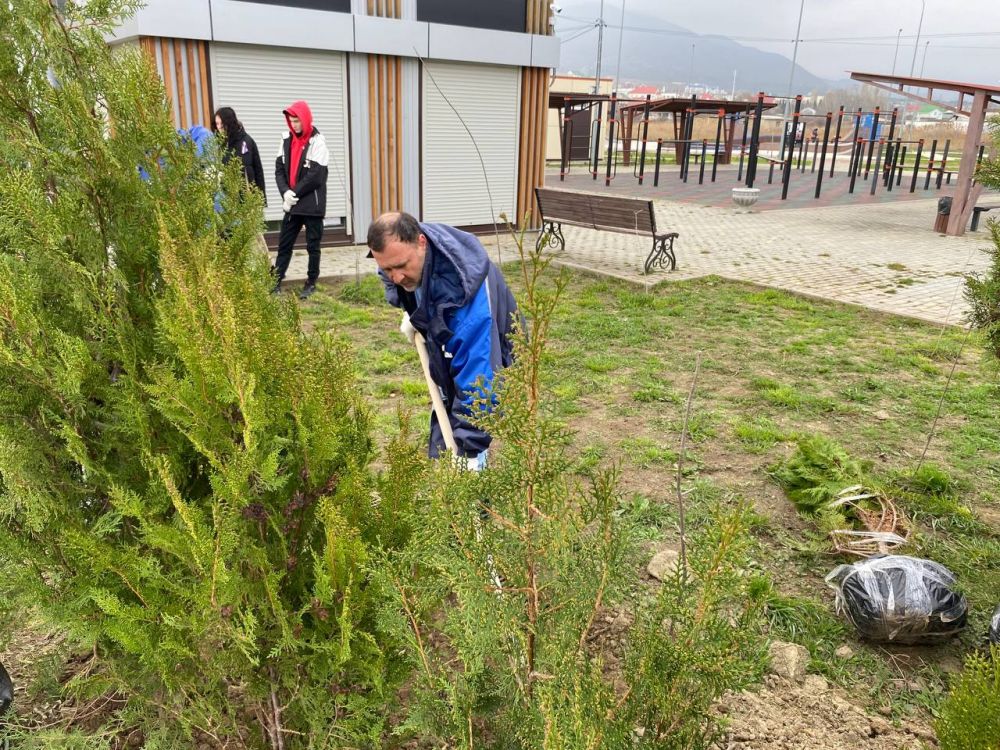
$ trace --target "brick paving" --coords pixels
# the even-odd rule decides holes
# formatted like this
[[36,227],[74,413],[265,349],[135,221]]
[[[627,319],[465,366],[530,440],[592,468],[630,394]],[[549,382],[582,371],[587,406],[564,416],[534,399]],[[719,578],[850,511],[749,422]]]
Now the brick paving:
[[[964,274],[985,269],[989,258],[979,250],[989,245],[988,232],[967,233],[964,237],[947,237],[931,231],[936,208],[936,198],[909,199],[858,205],[814,207],[739,213],[734,208],[668,200],[656,200],[657,225],[681,233],[675,246],[679,267],[673,272],[657,271],[645,277],[641,270],[650,245],[648,238],[565,226],[566,250],[556,254],[556,262],[579,271],[627,280],[649,289],[659,283],[714,275],[938,323],[962,324],[966,308],[962,294]],[[324,248],[321,280],[374,273],[375,265],[363,247]],[[289,283],[304,278],[306,254],[297,250],[289,271]],[[501,242],[500,259],[507,261],[517,257],[511,240]],[[491,235],[481,238],[497,260],[496,239]]]
[[[754,186],[760,190],[760,198],[753,210],[766,210],[837,205],[858,205],[938,198],[952,195],[953,188],[943,177],[937,188],[937,171],[931,174],[927,191],[923,188],[928,176],[926,170],[920,170],[913,194],[909,192],[913,174],[911,169],[898,176],[900,184],[888,190],[880,180],[871,194],[871,180],[875,173],[874,164],[867,180],[861,175],[855,179],[854,193],[850,192],[850,179],[846,172],[849,155],[839,156],[833,178],[829,176],[829,165],[824,171],[819,200],[815,198],[818,175],[808,165],[804,171],[792,170],[786,200],[781,199],[781,174],[777,167],[773,172],[762,163],[758,169]],[[560,181],[558,170],[546,173],[546,187],[572,190],[593,191],[727,208],[732,206],[731,188],[744,186],[737,178],[739,168],[732,166],[719,167],[715,182],[711,182],[711,165],[707,165],[703,181],[699,185],[699,167],[692,163],[687,183],[682,181],[676,164],[662,170],[658,186],[653,186],[654,174],[647,165],[642,186],[634,175],[635,167],[620,167],[609,186],[605,185],[605,171],[601,170],[596,181],[585,168],[576,167]]]

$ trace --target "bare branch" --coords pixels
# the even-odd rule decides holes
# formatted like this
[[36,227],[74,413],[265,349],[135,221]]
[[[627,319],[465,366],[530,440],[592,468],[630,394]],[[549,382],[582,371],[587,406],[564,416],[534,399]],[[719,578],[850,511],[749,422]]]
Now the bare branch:
[[677,460],[676,489],[679,517],[680,545],[680,561],[682,578],[686,580],[687,572],[686,549],[686,514],[682,486],[683,466],[686,453],[686,441],[693,400],[699,375],[702,355],[698,352],[696,362],[696,367],[688,395],[682,429],[680,449]]

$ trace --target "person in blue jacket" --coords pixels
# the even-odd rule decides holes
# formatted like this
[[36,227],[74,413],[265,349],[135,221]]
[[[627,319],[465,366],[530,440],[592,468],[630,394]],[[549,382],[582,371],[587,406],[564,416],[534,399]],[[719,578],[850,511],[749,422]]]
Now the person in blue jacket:
[[[511,337],[515,319],[519,319],[516,302],[498,267],[491,260],[476,236],[443,224],[421,223],[405,212],[391,212],[378,217],[369,228],[367,240],[370,255],[378,265],[388,303],[404,310],[401,330],[412,342],[414,330],[422,333],[427,342],[431,377],[440,389],[450,420],[458,451],[472,469],[484,467],[491,436],[471,422],[473,410],[491,402],[490,390],[497,372],[512,363],[513,349]],[[436,415],[432,412],[428,455],[434,459],[446,450]]]
[[[194,146],[195,154],[203,165],[210,166],[215,157],[214,138],[210,130],[199,124],[194,124],[188,129],[182,128],[175,130],[181,143],[190,143]],[[151,174],[140,164],[138,170],[140,178],[147,183],[151,180]],[[222,213],[220,195],[217,191],[213,197],[213,206],[216,213]],[[166,166],[166,160],[160,156],[157,160],[158,167],[162,169]]]

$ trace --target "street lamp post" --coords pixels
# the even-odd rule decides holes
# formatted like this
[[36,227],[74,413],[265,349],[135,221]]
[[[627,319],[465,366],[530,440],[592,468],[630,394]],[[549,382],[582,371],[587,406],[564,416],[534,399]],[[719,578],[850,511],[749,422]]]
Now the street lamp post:
[[594,87],[594,94],[600,94],[600,84],[602,57],[603,36],[604,24],[603,12],[604,4],[604,0],[601,0],[600,7],[600,16],[598,20],[598,41],[595,80]]
[[921,0],[921,11],[917,33],[911,65],[910,76],[913,76],[915,68],[915,63],[920,40],[920,36],[925,9],[925,0]]
[[895,48],[893,61],[892,68],[892,75],[895,75],[896,65],[900,42],[901,34],[904,29],[900,28],[897,33],[897,38]]
[[624,33],[625,4],[625,0],[622,0],[622,7],[619,34],[619,43],[616,69],[615,84],[615,91],[619,90],[620,86],[621,56],[622,58],[622,45]]
[[924,68],[926,61],[927,53],[930,42],[928,39],[925,43],[925,47],[922,59],[922,63],[920,71],[920,77],[923,77],[924,73]]
[[[785,139],[785,130],[787,126],[788,109],[790,108],[792,93],[799,41],[803,16],[805,0],[801,0],[796,32],[794,41],[793,54],[788,86],[787,95],[782,111],[782,133],[781,138]],[[792,143],[794,143],[794,134]]]
[[797,53],[802,22],[805,0],[801,0],[796,33],[794,41],[793,54],[788,87],[787,95],[791,97],[797,58]]

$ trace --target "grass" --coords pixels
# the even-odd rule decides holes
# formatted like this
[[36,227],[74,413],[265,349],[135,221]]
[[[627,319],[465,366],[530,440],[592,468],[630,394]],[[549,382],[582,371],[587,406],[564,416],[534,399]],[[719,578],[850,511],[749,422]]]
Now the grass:
[[[949,368],[961,345],[962,332],[850,308],[709,278],[664,286],[646,295],[621,282],[574,280],[560,305],[547,357],[546,385],[556,397],[552,405],[580,432],[674,446],[697,351],[704,354],[692,425],[693,437],[712,453],[778,457],[789,434],[819,431],[850,446],[860,456],[883,456],[902,469],[921,451],[942,395],[942,417],[929,454],[952,475],[966,481],[969,496],[987,507],[997,499],[1000,473],[993,458],[1000,448],[1000,426],[994,416],[1000,391],[1000,374],[974,340],[965,347],[949,391],[944,391]],[[328,288],[305,305],[305,321],[315,330],[331,328],[353,340],[364,385],[387,422],[393,420],[399,400],[416,405],[427,402],[414,352],[396,329],[398,312],[381,303],[376,279],[370,279]],[[628,417],[624,432],[604,420],[608,413]]]
[[[676,538],[673,486],[685,403],[698,351],[703,358],[689,430],[685,477],[692,519],[711,503],[731,493],[756,499],[759,574],[769,581],[768,616],[773,637],[800,641],[810,649],[813,670],[868,697],[871,706],[889,706],[895,714],[933,710],[943,684],[935,659],[974,643],[985,629],[985,619],[1000,598],[1000,546],[994,513],[1000,496],[1000,422],[996,419],[1000,374],[974,338],[961,350],[963,332],[711,278],[660,286],[647,294],[620,282],[573,279],[557,312],[544,372],[552,410],[575,430],[576,470],[583,477],[597,467],[618,464],[622,474],[622,512],[637,520],[651,540]],[[918,523],[914,552],[930,556],[953,568],[972,603],[971,630],[961,641],[914,660],[861,644],[832,608],[833,596],[821,579],[838,561],[827,556],[824,538],[805,525],[765,471],[791,453],[794,438],[819,433],[840,442],[857,458],[873,461],[877,469],[904,481],[922,452],[940,401],[942,414],[927,456],[954,484],[947,493],[921,495],[905,508]],[[399,313],[383,303],[377,280],[367,277],[360,283],[328,287],[305,304],[305,320],[315,329],[331,328],[354,341],[365,388],[373,398],[382,434],[394,432],[397,406],[424,411],[429,405],[414,352],[397,331]],[[837,659],[832,652],[846,643],[856,652],[850,659]],[[949,369],[962,350],[950,388],[945,392]],[[506,271],[517,292],[516,265]],[[915,692],[914,681],[931,687]],[[932,474],[911,481],[935,481]]]
[[[619,510],[652,545],[677,542],[675,483],[685,406],[699,352],[702,362],[693,402],[683,479],[690,527],[712,522],[709,509],[720,502],[752,500],[753,559],[746,568],[766,603],[768,637],[799,642],[811,651],[810,668],[894,716],[934,713],[946,687],[940,660],[958,656],[981,641],[989,614],[1000,599],[1000,436],[1000,369],[985,356],[976,337],[963,346],[964,332],[712,278],[662,285],[645,294],[622,282],[572,279],[557,311],[544,364],[545,406],[572,427],[573,471],[582,482],[597,468],[619,466],[622,491]],[[900,504],[915,522],[911,552],[938,560],[954,571],[971,604],[970,627],[965,636],[943,647],[915,652],[862,644],[833,608],[833,595],[822,579],[837,563],[820,531],[800,516],[767,472],[791,454],[797,438],[817,434],[833,439],[899,491]],[[398,429],[398,408],[416,413],[415,428],[426,430],[429,399],[414,349],[398,332],[400,312],[384,304],[378,279],[369,276],[357,283],[326,285],[302,307],[305,328],[352,341],[360,380],[373,408],[376,434],[384,441]],[[915,470],[940,405],[940,416],[922,468]],[[516,264],[505,271],[517,294],[520,280]],[[847,659],[833,655],[844,644],[855,652]],[[955,358],[960,356],[949,389],[944,389]]]

